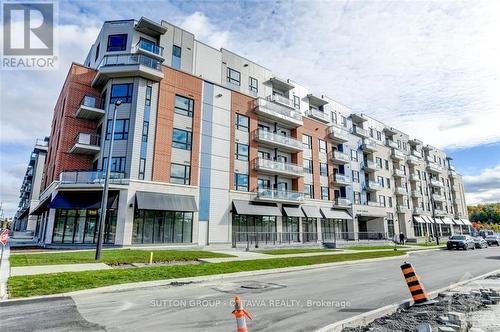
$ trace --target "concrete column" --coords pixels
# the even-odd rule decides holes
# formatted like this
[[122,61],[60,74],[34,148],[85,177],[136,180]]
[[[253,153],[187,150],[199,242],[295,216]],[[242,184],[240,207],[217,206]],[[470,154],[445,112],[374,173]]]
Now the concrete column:
[[128,190],[121,190],[119,194],[119,200],[117,212],[116,230],[115,237],[115,245],[131,245],[132,240],[132,236],[134,215],[134,207],[129,207]]
[[46,233],[45,242],[46,244],[50,244],[52,243],[52,239],[55,221],[56,211],[56,209],[50,209],[49,212],[46,225]]

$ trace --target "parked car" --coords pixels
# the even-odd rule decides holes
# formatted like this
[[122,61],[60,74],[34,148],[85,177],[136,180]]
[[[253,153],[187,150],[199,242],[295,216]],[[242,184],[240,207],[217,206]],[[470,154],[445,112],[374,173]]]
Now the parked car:
[[475,245],[474,241],[470,236],[466,235],[452,235],[447,242],[447,249],[451,250],[452,249],[462,249],[466,250],[471,249],[475,249]]
[[479,236],[480,237],[474,237],[474,240],[475,248],[481,249],[483,248],[487,248],[488,246],[488,244],[486,240]]
[[499,241],[499,237],[496,235],[487,235],[485,239],[487,241],[488,245],[495,245],[499,246],[500,245]]
[[479,233],[480,236],[484,238],[485,238],[490,235],[495,235],[495,233],[491,230],[480,230]]

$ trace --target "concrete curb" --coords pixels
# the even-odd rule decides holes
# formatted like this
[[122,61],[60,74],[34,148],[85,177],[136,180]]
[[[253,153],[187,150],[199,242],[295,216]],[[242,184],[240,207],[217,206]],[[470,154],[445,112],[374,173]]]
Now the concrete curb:
[[[360,327],[368,324],[378,318],[394,313],[400,308],[408,308],[413,300],[409,297],[408,299],[402,302],[389,305],[340,321],[326,326],[315,331],[318,332],[341,332],[344,328],[351,327]],[[476,280],[481,279],[494,274],[500,273],[500,269],[488,272],[488,273],[455,283],[428,293],[428,294],[431,299],[436,298],[439,294],[450,290]]]
[[398,256],[366,259],[351,261],[310,265],[282,268],[250,271],[211,275],[205,276],[158,280],[142,282],[121,284],[102,287],[76,291],[72,292],[47,295],[10,299],[4,300],[0,302],[11,302],[27,300],[50,298],[55,297],[81,295],[85,294],[100,293],[129,290],[159,286],[165,286],[174,283],[197,283],[220,280],[237,277],[244,277],[291,272],[297,272],[316,269],[321,269],[354,265],[358,264],[375,262],[388,260],[405,259],[409,257],[409,254]]

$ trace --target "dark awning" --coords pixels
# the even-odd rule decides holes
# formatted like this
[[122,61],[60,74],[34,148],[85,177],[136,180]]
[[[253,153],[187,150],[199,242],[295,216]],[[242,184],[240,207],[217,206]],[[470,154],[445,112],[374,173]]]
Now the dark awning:
[[459,219],[453,219],[454,223],[457,225],[463,225],[463,222]]
[[299,206],[295,207],[283,207],[284,212],[286,216],[291,217],[305,217],[305,216]]
[[50,201],[51,196],[49,194],[44,200],[40,201],[38,205],[35,208],[30,214],[31,215],[40,215],[48,209],[48,205]]
[[234,210],[237,214],[242,215],[250,215],[273,216],[281,216],[283,215],[275,203],[269,204],[264,204],[251,201],[241,200],[233,200],[233,204]]
[[413,216],[415,222],[420,223],[425,223],[425,221],[422,217],[418,216]]
[[[48,208],[53,209],[99,209],[101,206],[102,195],[102,191],[61,191],[56,194],[54,199],[48,204]],[[118,196],[119,192],[117,191],[110,191],[108,195],[107,209],[112,208],[116,209],[117,207]]]
[[307,218],[313,218],[323,218],[323,217],[320,211],[319,207],[315,206],[302,206],[302,209]]
[[443,220],[444,224],[453,225],[454,225],[453,219],[452,219],[448,217],[444,217]]
[[438,224],[444,224],[443,220],[439,218],[434,218],[435,223]]
[[326,219],[348,219],[348,220],[352,219],[352,216],[344,210],[339,210],[328,208],[320,208],[321,212]]
[[426,223],[434,223],[434,219],[428,216],[421,216]]
[[194,196],[187,195],[183,195],[160,193],[148,192],[136,191],[136,203],[138,209],[149,210],[172,211],[197,212],[198,210],[196,202]]

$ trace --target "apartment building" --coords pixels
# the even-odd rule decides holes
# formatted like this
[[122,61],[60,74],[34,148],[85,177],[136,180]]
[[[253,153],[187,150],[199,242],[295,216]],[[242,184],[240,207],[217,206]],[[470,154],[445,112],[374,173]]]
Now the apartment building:
[[43,139],[37,139],[34,147],[30,155],[30,158],[20,190],[20,202],[16,213],[13,220],[13,230],[18,231],[29,231],[36,232],[37,220],[38,218],[34,215],[35,209],[39,204],[39,196],[41,192],[44,173],[45,162],[48,146],[49,138],[47,137]]
[[[467,232],[465,202],[460,175],[452,169],[444,153],[410,138],[405,134],[363,114],[355,114],[347,107],[322,94],[310,91],[296,82],[275,76],[271,70],[225,49],[215,49],[199,41],[189,32],[163,21],[158,23],[142,18],[138,20],[111,21],[105,22],[84,63],[72,64],[55,107],[40,204],[32,214],[38,217],[37,235],[42,244],[95,244],[104,172],[110,166],[111,180],[104,242],[116,245],[233,243],[256,241],[272,243],[323,242],[359,239],[386,239],[403,231],[410,239],[420,239],[434,232],[434,224],[439,223],[438,232],[446,233],[446,217],[453,225],[449,231]],[[112,159],[108,160],[113,112],[116,118]],[[410,182],[414,173],[419,175],[417,184]],[[428,184],[432,181],[442,183],[441,187]]]

